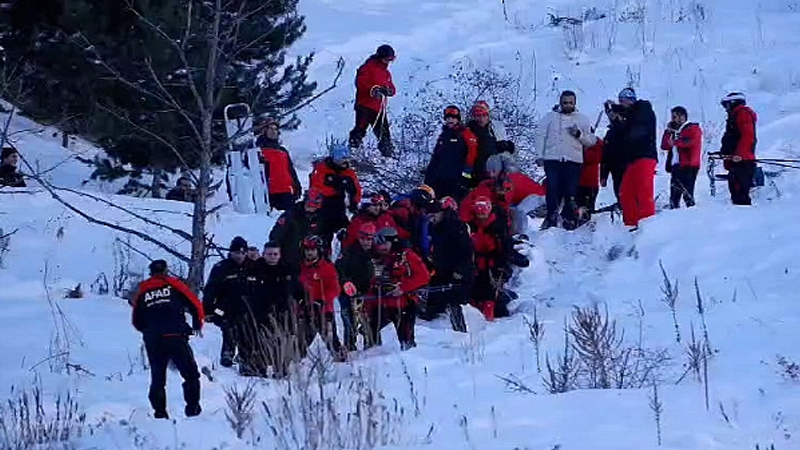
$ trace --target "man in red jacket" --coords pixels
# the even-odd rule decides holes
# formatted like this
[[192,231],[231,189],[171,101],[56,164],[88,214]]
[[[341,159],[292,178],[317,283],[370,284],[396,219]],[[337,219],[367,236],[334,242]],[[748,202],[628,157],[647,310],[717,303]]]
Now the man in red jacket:
[[300,308],[299,314],[301,319],[299,322],[302,326],[302,335],[298,337],[300,341],[302,356],[317,334],[322,337],[331,353],[340,361],[344,359],[334,320],[334,304],[341,289],[337,271],[333,263],[323,257],[325,242],[319,236],[308,236],[300,243],[304,254],[304,259],[299,278],[302,291],[296,297],[303,300],[299,302]]
[[728,182],[732,203],[736,205],[751,205],[750,191],[755,170],[756,125],[757,119],[756,113],[746,105],[746,99],[743,93],[733,92],[724,97],[721,102],[727,113],[726,129],[722,139],[722,146],[720,152],[725,158],[724,166],[729,171]]
[[362,196],[362,189],[356,172],[351,166],[351,159],[350,150],[345,144],[335,143],[330,146],[330,157],[313,162],[313,170],[309,176],[309,190],[316,190],[324,197],[320,213],[327,228],[336,231],[347,227],[349,223],[347,212],[356,213]]
[[375,257],[371,294],[364,304],[370,329],[368,345],[380,345],[380,330],[390,323],[394,323],[402,351],[416,346],[414,330],[419,297],[416,291],[428,284],[430,280],[430,274],[421,257],[412,250],[403,246],[394,228],[384,228],[375,235],[374,240]]
[[[200,400],[200,375],[188,339],[189,335],[201,331],[204,318],[204,309],[199,299],[186,285],[176,278],[167,275],[167,263],[163,260],[154,260],[149,267],[151,277],[140,284],[133,298],[132,324],[138,331],[142,332],[151,372],[151,382],[149,390],[149,399],[154,411],[154,418],[168,418],[165,389],[168,363],[173,362],[184,380],[183,387],[186,417],[196,416],[201,413]],[[191,313],[192,319],[192,328],[186,323],[184,314],[187,309]]]
[[268,190],[270,207],[277,210],[284,211],[291,209],[295,201],[301,197],[302,189],[290,155],[287,149],[280,144],[279,140],[280,130],[278,121],[273,118],[265,118],[259,126],[261,133],[256,142],[261,149],[261,154],[265,168],[265,173],[268,184]]
[[697,175],[699,171],[702,145],[702,131],[698,123],[688,122],[688,112],[683,106],[676,106],[671,111],[671,121],[665,130],[662,138],[661,149],[668,152],[666,170],[671,173],[671,186],[670,205],[672,209],[680,208],[681,197],[688,208],[695,205],[694,190]]
[[383,44],[359,68],[356,77],[355,126],[350,133],[349,144],[352,149],[360,148],[368,127],[372,126],[373,131],[379,141],[378,148],[382,155],[386,157],[392,156],[393,152],[386,107],[388,98],[393,96],[397,93],[387,66],[396,58],[394,49],[390,45]]

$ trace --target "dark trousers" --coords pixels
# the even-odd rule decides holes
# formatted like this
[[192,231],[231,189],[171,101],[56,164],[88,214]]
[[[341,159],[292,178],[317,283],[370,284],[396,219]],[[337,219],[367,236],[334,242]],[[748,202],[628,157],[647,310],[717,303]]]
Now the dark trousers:
[[449,285],[454,285],[449,289],[436,292],[428,292],[424,310],[420,311],[419,317],[425,320],[433,320],[439,315],[448,310],[448,306],[453,305],[463,305],[468,304],[471,290],[471,281],[466,276],[457,281],[450,277],[446,279],[435,274],[430,281],[430,288],[438,288]]
[[682,197],[687,207],[691,207],[695,206],[694,192],[696,180],[699,170],[697,167],[681,167],[677,166],[672,168],[670,186],[671,190],[670,201],[670,207],[674,209],[680,207]]
[[753,184],[753,178],[755,170],[755,161],[730,162],[729,163],[729,171],[728,184],[731,197],[732,203],[736,205],[751,205],[750,190]]
[[[578,191],[581,170],[582,166],[580,163],[565,161],[553,161],[549,160],[544,163],[546,178],[546,188],[547,219],[552,224],[556,223],[559,212],[563,219],[565,228],[574,228],[576,223],[575,208],[575,201]],[[559,211],[562,201],[564,202],[563,210]]]
[[298,337],[301,357],[305,357],[308,348],[314,340],[317,334],[321,336],[329,351],[336,357],[340,356],[341,348],[341,343],[339,339],[333,313],[331,312],[324,312],[324,307],[320,302],[315,302],[310,305],[304,305],[301,309],[301,317],[298,323]]
[[338,298],[340,306],[340,314],[343,325],[343,340],[348,349],[352,351],[356,350],[357,334],[357,320],[355,314],[353,303],[353,298],[342,293]]
[[221,364],[226,367],[230,367],[233,363],[234,358],[236,355],[237,346],[236,339],[236,334],[232,322],[226,320],[221,323],[220,327],[222,338],[221,355],[220,353]]
[[293,206],[296,200],[295,194],[289,193],[279,193],[277,194],[269,194],[269,199],[270,207],[275,210],[284,211],[290,210]]
[[585,208],[587,213],[591,214],[595,210],[596,206],[596,200],[599,192],[599,188],[595,187],[591,187],[579,186],[576,198],[576,205],[580,208]]
[[369,325],[369,333],[368,340],[370,344],[381,345],[380,330],[390,323],[394,323],[396,330],[398,339],[403,349],[407,349],[416,346],[414,330],[416,318],[416,303],[410,300],[404,308],[390,308],[376,304],[372,304],[367,307],[367,313]]
[[184,380],[183,385],[184,398],[187,406],[199,405],[200,397],[200,375],[187,336],[145,336],[144,341],[151,372],[151,382],[149,390],[149,398],[151,405],[156,412],[166,412],[166,393],[165,389],[168,363],[172,361]]
[[385,111],[381,114],[377,111],[360,106],[356,106],[355,111],[355,127],[350,131],[349,140],[349,145],[353,148],[357,148],[361,146],[363,139],[366,135],[368,127],[372,126],[373,132],[378,140],[378,148],[383,156],[392,156],[392,150],[389,121]]

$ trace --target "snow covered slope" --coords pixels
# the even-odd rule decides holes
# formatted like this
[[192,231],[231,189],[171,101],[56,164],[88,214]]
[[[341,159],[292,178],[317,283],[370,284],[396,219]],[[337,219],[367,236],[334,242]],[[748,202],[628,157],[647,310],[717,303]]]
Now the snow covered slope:
[[[360,435],[352,417],[376,419],[376,440],[390,448],[638,450],[657,448],[656,424],[649,404],[653,389],[581,390],[551,396],[542,384],[547,356],[553,363],[563,350],[563,325],[575,306],[598,304],[617,320],[628,344],[665,352],[672,360],[658,370],[662,448],[679,450],[748,449],[773,443],[778,450],[800,448],[797,385],[785,378],[777,356],[800,362],[797,340],[800,314],[796,281],[800,268],[797,198],[800,194],[800,179],[788,171],[757,193],[755,208],[733,208],[723,197],[709,198],[706,179],[700,176],[697,209],[662,212],[645,222],[634,238],[606,217],[598,219],[595,232],[550,230],[533,238],[532,265],[519,275],[517,315],[488,324],[467,307],[469,335],[454,334],[443,321],[418,325],[418,348],[401,353],[395,340],[333,368],[324,378],[325,392],[343,416],[336,418],[321,412],[331,434]],[[570,1],[536,2],[506,0],[510,25],[505,21],[500,0],[405,0],[302,0],[310,30],[297,51],[318,50],[313,76],[323,84],[340,54],[347,59],[350,76],[362,59],[384,40],[394,44],[400,56],[393,68],[397,84],[411,90],[410,74],[441,79],[455,60],[468,56],[478,65],[494,64],[518,70],[517,51],[527,69],[536,53],[537,106],[547,111],[560,89],[576,89],[582,109],[592,115],[627,82],[635,81],[641,96],[652,100],[662,124],[670,107],[682,103],[705,126],[709,149],[715,150],[725,117],[717,99],[729,89],[744,89],[759,115],[759,155],[774,157],[800,156],[796,127],[800,117],[799,61],[795,58],[800,16],[790,1],[662,1],[581,3]],[[116,296],[91,294],[90,286],[103,271],[112,285],[127,257],[131,277],[144,271],[145,259],[114,240],[126,238],[85,222],[33,187],[33,193],[0,194],[0,226],[15,233],[0,273],[0,328],[5,334],[0,371],[0,391],[10,399],[40,376],[46,401],[61,391],[74,390],[89,427],[77,442],[78,448],[276,448],[273,429],[282,437],[300,433],[314,421],[267,419],[262,400],[273,409],[285,396],[285,383],[256,381],[258,402],[252,427],[239,440],[226,422],[224,388],[247,383],[230,371],[214,367],[214,382],[203,378],[203,415],[192,420],[181,417],[180,379],[171,371],[168,392],[173,421],[153,421],[146,396],[148,375],[141,363],[140,338],[129,325],[129,306]],[[285,137],[296,151],[314,152],[329,133],[344,137],[351,126],[352,85],[348,81],[305,113],[303,129]],[[564,31],[546,26],[546,12],[580,17],[587,6],[628,18],[644,12],[644,21],[595,20],[585,24],[583,45],[567,52]],[[239,233],[259,245],[265,240],[275,217],[254,217],[222,212],[212,220],[211,229],[221,243]],[[109,201],[170,225],[189,228],[188,206],[160,200],[140,200],[101,194]],[[692,329],[700,340],[704,321],[714,355],[708,362],[708,409],[702,384],[690,373],[680,382]],[[204,337],[192,341],[199,364],[213,368],[221,342],[217,330],[209,326]],[[51,162],[59,150],[55,140],[20,133],[20,150]],[[69,193],[66,197],[101,218],[130,225],[135,223],[107,205]],[[679,289],[675,316],[683,339],[678,345],[671,311],[663,302],[661,264]],[[524,317],[531,319],[534,311],[544,324],[539,373]],[[52,172],[54,179],[74,188],[86,174],[79,166],[64,166]],[[366,393],[374,394],[371,413],[344,408]],[[316,385],[298,390],[288,410],[296,412],[300,401],[313,401]],[[365,445],[336,445],[332,437],[319,446],[281,445],[277,448],[371,448]],[[81,299],[61,298],[80,282],[87,295]],[[180,247],[180,239],[144,226],[146,231]],[[682,7],[703,20],[674,22]],[[704,318],[697,313],[695,279],[704,302]],[[134,249],[158,256],[152,247],[132,239]],[[392,101],[391,110],[402,108],[402,96]],[[69,362],[70,373],[52,371]],[[14,124],[21,130],[32,126],[22,121]]]

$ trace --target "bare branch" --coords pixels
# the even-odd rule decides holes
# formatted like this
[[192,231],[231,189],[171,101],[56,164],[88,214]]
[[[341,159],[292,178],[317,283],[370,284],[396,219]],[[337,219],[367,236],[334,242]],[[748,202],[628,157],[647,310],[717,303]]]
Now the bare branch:
[[[37,175],[33,174],[28,177],[41,184],[50,196],[65,207],[91,223],[104,226],[114,230],[135,236],[145,241],[153,244],[175,257],[184,262],[189,262],[190,258],[175,250],[172,245],[166,244],[156,239],[144,232],[116,224],[104,220],[98,219],[81,210],[62,198],[61,196],[50,183]],[[30,164],[22,157],[22,161],[32,171]]]
[[293,108],[281,114],[279,117],[280,118],[286,117],[303,108],[304,108],[319,98],[337,87],[345,66],[345,61],[343,57],[340,57],[337,61],[337,70],[332,84],[322,91],[316,94],[312,97]]

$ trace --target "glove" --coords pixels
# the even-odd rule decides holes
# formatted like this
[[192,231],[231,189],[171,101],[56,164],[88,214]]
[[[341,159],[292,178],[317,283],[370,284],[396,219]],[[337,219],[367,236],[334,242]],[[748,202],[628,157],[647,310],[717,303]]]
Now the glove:
[[390,97],[394,95],[394,91],[390,88],[385,86],[379,88],[379,91],[382,95]]
[[357,288],[356,287],[352,282],[348,281],[348,282],[344,283],[343,288],[344,293],[349,296],[351,297],[355,296],[357,292]]
[[576,124],[572,124],[567,130],[570,135],[577,139],[581,137],[581,132],[579,128],[578,128]]
[[498,153],[505,153],[514,154],[516,149],[515,150],[515,145],[513,142],[509,141],[498,141],[497,143],[497,147]]

